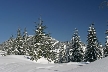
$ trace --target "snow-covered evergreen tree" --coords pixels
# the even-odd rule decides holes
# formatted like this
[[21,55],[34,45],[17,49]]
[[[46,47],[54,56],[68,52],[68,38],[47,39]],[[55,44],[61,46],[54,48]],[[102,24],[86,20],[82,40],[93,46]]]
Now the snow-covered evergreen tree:
[[59,42],[58,44],[60,45],[58,46],[59,48],[57,52],[57,54],[56,61],[54,62],[59,63],[63,63],[65,61],[63,61],[65,54],[64,43]]
[[27,49],[29,46],[28,45],[28,41],[27,43],[28,36],[26,28],[25,29],[23,33],[23,37],[21,34],[21,32],[19,28],[17,32],[17,37],[15,38],[13,38],[13,35],[11,36],[9,40],[4,43],[6,43],[4,47],[5,47],[5,50],[9,56],[10,54],[21,55],[25,55],[27,53]]
[[101,43],[100,43],[99,47],[100,51],[100,59],[104,58],[104,49]]
[[[32,53],[34,49],[33,50],[34,46],[34,39],[33,41],[34,36],[27,36],[29,37],[27,43],[28,41],[27,45],[28,43],[27,54],[28,56],[32,56],[34,54]],[[33,60],[33,57],[30,59]]]
[[57,49],[56,54],[57,52],[56,57],[55,63],[66,63],[70,61],[69,54],[69,45],[67,41],[65,42],[61,42],[59,41],[56,46],[57,47],[56,51]]
[[3,41],[3,49],[2,50],[7,52],[8,46],[8,44],[6,40],[4,43]]
[[47,34],[43,31],[46,29],[46,26],[43,26],[43,21],[40,19],[42,18],[38,19],[41,21],[37,24],[38,25],[34,27],[36,27],[35,34],[33,38],[33,44],[34,46],[31,50],[31,55],[30,53],[31,57],[31,60],[36,60],[36,61],[42,57],[43,57],[49,60],[49,62],[51,58],[50,55],[52,55],[52,44],[50,40],[51,39],[47,39],[45,38],[50,38],[49,34]]
[[54,46],[56,54],[55,61],[53,62],[58,63],[60,63],[60,59],[59,55],[60,51],[60,46],[61,42],[59,40]]
[[23,43],[23,39],[21,34],[20,27],[17,32],[17,36],[15,40],[15,47],[14,54],[17,55],[24,55]]
[[106,33],[106,39],[104,52],[104,56],[107,57],[108,55],[108,31],[107,29],[105,35]]
[[101,55],[101,52],[99,48],[99,43],[96,35],[96,31],[94,27],[94,24],[90,24],[92,25],[89,27],[87,39],[87,46],[85,56],[84,58],[86,59],[83,61],[87,61],[92,62],[96,60],[100,59]]
[[13,54],[14,49],[15,45],[14,46],[14,41],[13,34],[8,41],[8,46],[7,51],[7,55],[9,55]]
[[29,50],[28,41],[28,34],[26,29],[25,27],[23,34],[23,46],[22,44],[23,48],[24,53],[23,51],[24,55],[28,55],[28,48]]
[[78,35],[78,31],[75,27],[75,31],[74,34],[72,38],[72,46],[71,44],[72,48],[71,46],[72,49],[70,49],[70,60],[73,62],[79,62],[83,61],[83,49],[81,43],[80,36]]
[[69,62],[70,62],[70,56],[69,52],[70,48],[70,43],[71,42],[67,41],[65,43],[65,53],[66,63]]
[[55,61],[56,55],[55,49],[53,45],[55,43],[51,40],[53,39],[51,37],[49,33],[46,39],[45,37],[45,44],[46,52],[45,50],[46,54],[47,60],[51,61]]

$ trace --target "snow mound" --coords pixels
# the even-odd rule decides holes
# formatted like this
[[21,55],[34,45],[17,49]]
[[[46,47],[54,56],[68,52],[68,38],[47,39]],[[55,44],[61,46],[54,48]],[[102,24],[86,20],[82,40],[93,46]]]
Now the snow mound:
[[55,62],[49,62],[46,58],[42,57],[43,58],[38,59],[36,63],[45,64],[50,64],[48,63],[52,64]]

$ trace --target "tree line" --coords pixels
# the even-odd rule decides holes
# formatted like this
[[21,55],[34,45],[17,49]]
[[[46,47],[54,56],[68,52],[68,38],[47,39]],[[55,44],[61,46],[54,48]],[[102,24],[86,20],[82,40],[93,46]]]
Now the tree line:
[[36,23],[35,30],[34,29],[35,34],[31,36],[27,34],[27,30],[25,27],[23,34],[20,29],[20,27],[17,31],[17,36],[14,38],[13,34],[9,39],[10,40],[5,41],[2,45],[2,50],[7,52],[7,55],[25,55],[29,56],[30,60],[34,60],[36,61],[41,58],[43,57],[47,59],[49,62],[53,61],[55,63],[60,63],[77,62],[92,62],[96,60],[101,59],[108,56],[108,30],[106,30],[106,39],[105,46],[102,46],[99,41],[97,37],[95,28],[93,22],[90,26],[88,31],[87,40],[87,45],[82,42],[79,35],[78,30],[76,27],[74,33],[72,36],[71,41],[62,42],[60,41],[54,40],[50,35],[50,33],[47,33],[45,32],[46,26],[43,25],[43,22],[41,18],[39,19],[39,23]]

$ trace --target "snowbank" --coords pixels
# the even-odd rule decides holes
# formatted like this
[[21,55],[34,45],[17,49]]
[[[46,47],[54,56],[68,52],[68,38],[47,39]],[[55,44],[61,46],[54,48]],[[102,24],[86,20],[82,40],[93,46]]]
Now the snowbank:
[[47,64],[54,64],[54,62],[50,62],[46,59],[42,57],[43,58],[38,59],[36,63]]

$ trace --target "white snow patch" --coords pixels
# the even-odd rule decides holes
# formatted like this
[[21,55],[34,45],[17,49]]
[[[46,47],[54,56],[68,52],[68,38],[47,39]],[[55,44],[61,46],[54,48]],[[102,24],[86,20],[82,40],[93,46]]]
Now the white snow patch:
[[46,58],[42,57],[43,58],[38,59],[36,63],[45,64],[53,64],[55,62],[49,62]]

